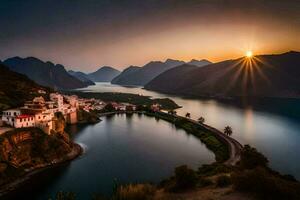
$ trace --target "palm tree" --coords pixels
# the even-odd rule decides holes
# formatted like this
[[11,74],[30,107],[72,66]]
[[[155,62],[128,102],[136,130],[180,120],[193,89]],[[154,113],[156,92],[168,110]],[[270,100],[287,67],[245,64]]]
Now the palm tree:
[[201,116],[202,117],[198,118],[198,123],[204,124],[203,123],[205,122],[205,118]]
[[228,135],[226,136],[231,136],[233,132],[231,127],[230,126],[226,126],[224,129],[224,134]]
[[185,116],[187,118],[191,118],[191,114],[187,112]]

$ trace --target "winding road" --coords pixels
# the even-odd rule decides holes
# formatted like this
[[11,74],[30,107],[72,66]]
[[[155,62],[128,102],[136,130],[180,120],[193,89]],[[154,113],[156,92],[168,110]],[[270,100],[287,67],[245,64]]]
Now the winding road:
[[208,125],[200,123],[195,120],[188,118],[176,115],[177,117],[184,118],[190,121],[191,122],[196,124],[206,129],[214,134],[215,134],[215,136],[227,144],[229,148],[229,152],[230,154],[228,160],[227,160],[223,163],[226,165],[230,165],[234,166],[235,165],[240,161],[241,157],[241,152],[243,147],[238,141],[233,138],[226,135],[224,133],[217,129]]

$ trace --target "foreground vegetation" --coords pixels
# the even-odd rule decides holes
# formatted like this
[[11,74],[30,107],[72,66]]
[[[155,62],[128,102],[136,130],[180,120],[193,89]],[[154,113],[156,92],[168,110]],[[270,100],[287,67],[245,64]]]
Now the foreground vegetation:
[[[240,199],[264,199],[264,200],[283,199],[296,200],[300,199],[300,183],[295,180],[291,175],[282,175],[269,168],[267,158],[253,148],[248,145],[244,145],[240,163],[236,166],[229,167],[220,163],[215,163],[201,166],[198,170],[194,170],[184,165],[176,168],[173,176],[166,180],[162,181],[159,185],[143,184],[133,184],[123,185],[116,188],[111,197],[106,198],[100,195],[93,195],[92,200],[161,200],[186,199],[187,195],[191,199],[230,199],[234,193]],[[76,194],[71,192],[58,192],[55,198],[57,200],[76,200]],[[205,197],[200,196],[204,193],[209,195]],[[219,191],[223,192],[219,195],[215,195]]]

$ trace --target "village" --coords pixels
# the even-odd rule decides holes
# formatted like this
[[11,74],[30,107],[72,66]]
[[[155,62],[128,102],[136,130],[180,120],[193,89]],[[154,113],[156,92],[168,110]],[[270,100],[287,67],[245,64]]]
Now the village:
[[[89,113],[93,111],[102,111],[109,103],[113,110],[120,111],[135,111],[137,108],[137,106],[132,104],[127,103],[105,102],[101,100],[93,98],[88,99],[86,98],[80,98],[75,95],[63,95],[59,93],[51,93],[49,96],[49,100],[45,100],[44,96],[35,97],[32,101],[28,101],[21,107],[5,110],[2,112],[2,116],[0,116],[0,134],[8,130],[15,128],[20,128],[35,127],[39,128],[48,134],[51,134],[51,131],[55,129],[55,113],[61,112],[64,117],[67,124],[74,124],[78,123],[78,111],[81,111]],[[158,106],[153,106],[153,110],[158,110]],[[42,91],[39,93],[44,94]]]

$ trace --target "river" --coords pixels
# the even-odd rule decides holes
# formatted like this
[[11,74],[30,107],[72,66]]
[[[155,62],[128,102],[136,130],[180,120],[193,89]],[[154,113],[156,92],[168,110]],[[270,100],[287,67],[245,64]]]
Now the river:
[[94,86],[91,86],[87,88],[81,89],[82,91],[101,92],[118,92],[140,94],[155,97],[153,98],[167,97],[172,99],[182,107],[177,113],[184,115],[190,111],[192,118],[196,119],[202,115],[205,119],[205,123],[217,128],[223,130],[226,125],[230,125],[233,129],[233,137],[243,144],[249,144],[255,147],[267,156],[270,162],[271,167],[283,173],[291,174],[300,180],[300,159],[299,161],[300,150],[299,146],[300,142],[300,100],[282,99],[270,99],[263,101],[260,105],[242,107],[232,104],[226,104],[213,100],[209,100],[191,99],[149,91],[143,89],[139,87],[124,87],[107,83],[98,83]]
[[54,169],[47,170],[37,175],[24,184],[7,199],[18,199],[22,198],[44,200],[54,196],[59,191],[72,191],[76,193],[77,199],[92,199],[92,194],[99,194],[110,195],[116,183],[120,184],[144,182],[158,183],[165,178],[169,177],[173,174],[175,167],[185,164],[196,169],[202,164],[207,164],[215,161],[213,153],[207,149],[203,143],[197,138],[188,134],[183,129],[177,129],[174,125],[162,120],[156,120],[155,118],[136,114],[130,115],[120,114],[111,116],[103,117],[101,122],[93,125],[77,125],[69,126],[66,131],[70,133],[75,141],[85,147],[85,153],[80,158],[76,159],[68,164]]
[[[84,155],[68,164],[52,170],[47,170],[31,179],[14,193],[24,198],[43,200],[51,197],[60,190],[76,192],[77,199],[91,199],[92,194],[100,193],[109,195],[112,191],[116,182],[121,183],[150,182],[157,183],[173,174],[174,167],[185,164],[195,169],[202,164],[214,162],[214,155],[198,139],[182,130],[176,128],[171,124],[164,121],[137,114],[130,116],[124,114],[107,117],[102,117],[103,121],[94,125],[77,125],[68,127],[68,132],[72,134],[74,141],[85,146],[86,150]],[[177,111],[181,116],[190,111],[192,118],[203,116],[206,123],[221,130],[228,124],[233,128],[233,137],[243,144],[250,144],[266,155],[270,161],[271,167],[283,173],[292,174],[300,181],[300,163],[299,159],[300,151],[299,145],[300,141],[300,100],[266,100],[260,105],[242,107],[232,104],[226,104],[213,100],[190,99],[148,91],[138,87],[125,87],[103,83],[96,84],[80,91],[103,92],[118,92],[140,94],[155,97],[153,98],[169,97],[182,107]]]

